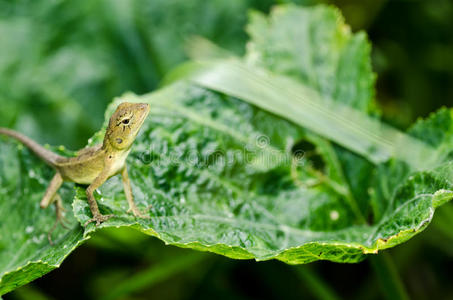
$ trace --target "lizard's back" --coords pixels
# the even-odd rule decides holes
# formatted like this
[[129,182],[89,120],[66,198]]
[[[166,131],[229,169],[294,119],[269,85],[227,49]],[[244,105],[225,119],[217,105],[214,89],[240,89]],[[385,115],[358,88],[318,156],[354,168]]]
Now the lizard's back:
[[89,184],[97,177],[104,167],[105,152],[100,145],[97,146],[83,149],[77,153],[77,156],[73,157],[62,157],[57,160],[55,164],[55,167],[62,176],[64,180],[69,181],[75,182],[81,184]]
[[63,158],[56,163],[55,167],[61,174],[64,180],[70,181],[82,184],[91,184],[97,176],[105,169],[107,160],[110,161],[108,168],[108,177],[116,175],[124,168],[130,149],[125,151],[117,152],[108,151],[100,145],[94,147],[86,148],[78,152],[77,157]]

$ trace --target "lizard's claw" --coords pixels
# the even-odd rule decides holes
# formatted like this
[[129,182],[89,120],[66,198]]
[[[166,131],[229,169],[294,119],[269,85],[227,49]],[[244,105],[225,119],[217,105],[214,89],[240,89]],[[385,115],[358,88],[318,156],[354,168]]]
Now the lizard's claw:
[[[47,235],[49,243],[53,246],[54,245],[51,237],[53,232],[56,228],[59,222],[61,226],[66,229],[69,229],[69,226],[65,223],[68,222],[69,222],[64,216],[57,214],[57,217],[52,227],[49,231]],[[63,222],[64,221],[66,222]]]
[[149,219],[150,218],[147,214],[146,216],[146,211],[142,212],[136,207],[132,207],[128,209],[127,213],[131,213],[131,211],[134,215],[134,216],[145,219]]
[[67,218],[63,216],[56,222],[60,223],[63,228],[68,229],[69,229],[69,227],[68,223],[70,223],[67,219]]
[[62,202],[56,202],[56,219],[55,224],[53,230],[57,224],[58,223],[60,223],[63,228],[68,229],[69,229],[69,226],[65,223],[69,223],[69,222],[65,216],[63,214],[64,210],[65,212],[66,210],[61,203]]
[[53,246],[52,235],[52,234],[56,228],[59,222],[63,228],[68,229],[69,229],[69,225],[65,224],[69,222],[63,214],[64,211],[66,210],[63,205],[61,201],[61,198],[58,197],[56,201],[55,200],[56,218],[54,224],[50,230],[47,235],[49,243]]
[[107,215],[103,215],[99,213],[94,215],[93,218],[90,219],[86,222],[84,224],[85,227],[89,224],[93,222],[96,222],[96,226],[98,226],[102,223],[115,216],[112,214]]

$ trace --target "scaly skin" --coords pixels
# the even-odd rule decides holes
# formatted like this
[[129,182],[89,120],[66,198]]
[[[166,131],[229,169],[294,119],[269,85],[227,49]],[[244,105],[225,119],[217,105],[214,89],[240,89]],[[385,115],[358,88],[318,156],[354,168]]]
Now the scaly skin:
[[[117,108],[110,119],[102,145],[86,148],[79,151],[76,157],[64,157],[56,154],[43,147],[27,137],[10,129],[0,128],[0,134],[6,135],[16,139],[32,150],[36,155],[56,170],[56,174],[51,181],[40,203],[41,208],[45,208],[55,202],[57,217],[57,221],[63,225],[61,212],[63,207],[57,192],[64,181],[68,181],[87,185],[86,194],[93,217],[84,224],[85,226],[92,222],[98,225],[112,217],[112,215],[102,215],[92,193],[112,176],[121,173],[123,180],[123,184],[130,211],[136,216],[144,217],[137,208],[134,202],[127,170],[126,159],[133,143],[141,127],[149,112],[149,105],[142,103],[122,103]],[[50,235],[49,231],[49,241],[51,242]]]

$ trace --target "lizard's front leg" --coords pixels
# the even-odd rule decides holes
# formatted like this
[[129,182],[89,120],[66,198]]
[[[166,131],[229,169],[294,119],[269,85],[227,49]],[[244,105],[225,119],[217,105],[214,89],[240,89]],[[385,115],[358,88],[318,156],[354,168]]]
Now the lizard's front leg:
[[135,204],[132,191],[127,169],[127,166],[125,165],[121,173],[123,185],[126,197],[127,200],[129,205],[129,209],[128,212],[132,212],[135,216],[143,218],[149,218],[149,216],[143,215],[139,210]]
[[96,226],[97,226],[106,221],[115,215],[111,215],[113,214],[107,215],[102,215],[99,210],[97,203],[94,197],[93,192],[98,188],[108,179],[109,170],[106,166],[101,172],[91,184],[90,184],[86,190],[86,193],[88,201],[93,217],[87,221],[84,225],[85,226],[92,222],[96,222]]

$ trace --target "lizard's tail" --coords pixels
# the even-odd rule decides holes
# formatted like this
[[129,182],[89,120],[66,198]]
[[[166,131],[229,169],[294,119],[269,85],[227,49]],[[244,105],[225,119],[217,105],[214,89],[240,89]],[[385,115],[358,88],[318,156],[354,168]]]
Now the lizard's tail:
[[54,167],[58,160],[61,160],[62,156],[56,154],[40,145],[31,139],[20,133],[9,129],[0,127],[0,134],[2,134],[13,138],[19,141],[34,152],[34,153],[48,164]]

